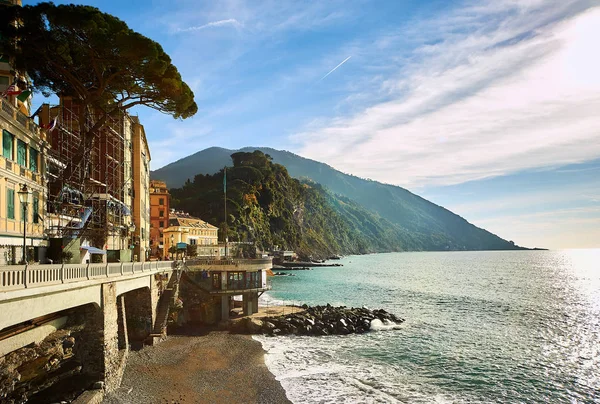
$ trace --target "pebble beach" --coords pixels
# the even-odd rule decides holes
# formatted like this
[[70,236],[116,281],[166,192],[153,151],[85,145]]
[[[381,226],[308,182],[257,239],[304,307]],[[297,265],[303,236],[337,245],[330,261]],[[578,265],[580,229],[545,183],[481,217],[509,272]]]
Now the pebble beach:
[[205,330],[197,332],[193,335],[174,335],[157,345],[130,352],[128,361],[121,386],[118,390],[106,396],[104,402],[109,404],[156,403],[290,403],[281,385],[269,371],[264,362],[264,351],[260,343],[245,335],[230,334],[226,331]]

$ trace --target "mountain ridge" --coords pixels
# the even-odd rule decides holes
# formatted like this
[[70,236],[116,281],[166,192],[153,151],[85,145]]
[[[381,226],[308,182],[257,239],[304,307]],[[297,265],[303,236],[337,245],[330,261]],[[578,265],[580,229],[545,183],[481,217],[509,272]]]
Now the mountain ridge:
[[217,147],[210,147],[151,172],[151,178],[165,180],[170,188],[183,185],[187,179],[193,179],[196,174],[213,174],[227,165],[231,165],[231,154],[238,152],[250,152],[258,150],[271,156],[274,162],[285,166],[291,177],[302,179],[308,179],[320,184],[333,193],[347,198],[382,218],[394,228],[393,233],[404,240],[402,250],[486,250],[523,249],[518,246],[470,223],[460,216],[401,187],[372,180],[360,178],[350,174],[345,174],[326,164],[303,157],[290,152],[263,147],[249,147],[233,150]]

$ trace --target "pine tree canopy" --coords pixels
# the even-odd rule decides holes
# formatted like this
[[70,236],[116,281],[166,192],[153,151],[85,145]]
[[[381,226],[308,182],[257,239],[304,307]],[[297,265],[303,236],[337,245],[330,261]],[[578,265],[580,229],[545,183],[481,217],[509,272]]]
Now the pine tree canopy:
[[56,5],[46,2],[31,6],[17,6],[3,7],[0,17],[0,53],[11,57],[13,68],[28,73],[36,90],[45,95],[54,94],[72,96],[88,109],[108,115],[139,105],[144,105],[177,118],[188,118],[198,112],[193,93],[160,45],[156,42],[130,29],[125,22],[94,7],[77,5]]

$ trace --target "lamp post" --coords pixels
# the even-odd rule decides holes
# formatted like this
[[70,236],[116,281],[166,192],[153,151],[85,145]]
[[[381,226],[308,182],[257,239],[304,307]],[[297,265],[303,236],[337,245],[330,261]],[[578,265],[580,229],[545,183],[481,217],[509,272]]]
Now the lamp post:
[[[169,248],[169,250],[173,250],[172,249],[174,245],[174,236],[175,235],[171,234],[171,242]],[[171,253],[171,259],[173,259],[173,253],[172,251],[168,251]]]
[[[134,223],[130,223],[128,226],[129,236],[130,241],[129,250],[133,253],[131,259],[132,263],[133,262],[135,261],[133,255],[135,255],[135,233],[136,227]],[[138,260],[140,260],[140,257],[138,257]],[[132,252],[132,247],[133,247],[133,251]]]
[[30,199],[31,194],[26,184],[23,184],[21,188],[18,192],[19,198],[23,208],[23,228],[24,226],[23,233],[23,257],[22,261],[25,265],[27,263],[26,256],[26,233],[27,213],[27,209]]

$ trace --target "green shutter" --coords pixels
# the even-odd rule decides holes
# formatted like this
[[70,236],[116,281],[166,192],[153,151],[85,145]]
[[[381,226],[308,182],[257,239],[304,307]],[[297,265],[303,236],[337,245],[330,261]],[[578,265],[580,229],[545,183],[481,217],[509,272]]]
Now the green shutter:
[[39,197],[34,195],[33,200],[32,212],[33,218],[33,223],[39,223],[39,216],[38,218],[39,212]]
[[38,156],[38,151],[35,149],[30,147],[29,154],[29,166],[30,170],[34,172],[38,172],[38,162],[37,164]]
[[17,142],[17,163],[22,166],[26,167],[27,163],[26,158],[26,143],[18,139]]
[[7,218],[10,219],[15,219],[14,203],[14,197],[15,193],[14,189],[7,189]]
[[9,132],[5,130],[3,130],[3,156],[8,159],[12,160],[13,156],[12,157],[13,143],[13,135]]

